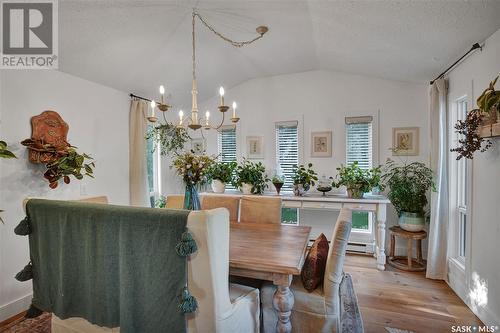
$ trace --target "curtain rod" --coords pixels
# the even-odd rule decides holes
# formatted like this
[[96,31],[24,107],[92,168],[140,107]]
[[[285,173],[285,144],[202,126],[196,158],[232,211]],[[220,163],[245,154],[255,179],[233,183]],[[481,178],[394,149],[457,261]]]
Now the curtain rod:
[[140,99],[148,102],[151,102],[151,100],[147,98],[133,94],[134,93],[130,93],[129,96],[132,98]]
[[467,53],[466,53],[456,61],[450,66],[442,73],[435,78],[434,80],[430,81],[430,85],[432,85],[434,82],[435,81],[442,77],[453,68],[461,61],[472,52],[476,50],[477,49],[481,49],[482,52],[482,47],[479,43],[475,43]]

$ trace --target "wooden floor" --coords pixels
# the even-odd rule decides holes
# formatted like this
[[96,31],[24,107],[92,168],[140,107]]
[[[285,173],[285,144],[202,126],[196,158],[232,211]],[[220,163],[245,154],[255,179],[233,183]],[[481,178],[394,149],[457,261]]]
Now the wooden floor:
[[425,333],[451,332],[451,325],[479,325],[480,321],[444,281],[426,280],[424,272],[407,272],[398,270],[387,265],[387,271],[377,271],[374,258],[364,255],[348,254],[344,270],[352,275],[353,281],[366,333],[387,332],[384,327],[389,327]]

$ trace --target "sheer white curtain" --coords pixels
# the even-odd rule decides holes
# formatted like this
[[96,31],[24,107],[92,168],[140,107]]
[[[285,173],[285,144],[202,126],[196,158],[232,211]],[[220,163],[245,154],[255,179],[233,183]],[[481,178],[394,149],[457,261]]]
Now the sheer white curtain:
[[147,110],[148,108],[146,102],[139,100],[132,100],[130,109],[129,122],[129,170],[130,192],[130,205],[150,207],[147,168],[147,162],[146,158],[147,144],[145,137],[147,129]]
[[427,263],[427,267],[426,278],[445,280],[447,272],[447,240],[448,218],[448,188],[447,151],[448,147],[447,142],[447,81],[443,79],[437,79],[431,87],[430,96],[430,134],[431,144],[430,165],[434,173],[437,192],[431,192],[431,211],[429,231]]

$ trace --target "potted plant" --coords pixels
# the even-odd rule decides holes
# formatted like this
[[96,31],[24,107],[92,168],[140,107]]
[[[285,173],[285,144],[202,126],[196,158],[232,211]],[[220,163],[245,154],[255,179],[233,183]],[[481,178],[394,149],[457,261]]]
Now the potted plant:
[[286,176],[277,174],[273,176],[272,180],[271,180],[275,188],[278,195],[279,195],[282,187],[283,187],[285,181],[285,177]]
[[233,161],[234,162],[217,162],[212,165],[208,170],[207,175],[211,182],[211,186],[214,193],[224,193],[226,184],[232,182],[233,178],[234,171],[237,167],[237,163]]
[[425,164],[418,162],[413,162],[408,164],[398,165],[392,160],[388,159],[382,176],[382,180],[389,190],[388,197],[394,206],[399,216],[399,225],[402,229],[415,232],[420,231],[424,228],[425,220],[425,213],[424,209],[428,202],[427,197],[427,193],[429,189],[435,190],[435,185],[433,181],[433,174],[431,169],[425,166]]
[[69,147],[64,154],[60,156],[55,160],[45,165],[48,168],[44,174],[44,178],[48,180],[50,189],[54,189],[57,188],[59,180],[62,178],[65,184],[70,184],[70,175],[79,180],[86,176],[93,178],[93,169],[96,164],[92,161],[85,163],[85,160],[93,160],[92,157],[84,153],[80,154],[76,151],[75,147]]
[[310,187],[315,185],[315,183],[318,179],[317,174],[312,168],[313,164],[309,163],[307,167],[303,165],[297,166],[295,165],[293,169],[294,176],[293,177],[294,191],[294,195],[299,196],[303,196],[310,188]]
[[[0,158],[16,158],[15,154],[13,153],[9,150],[8,149],[7,143],[4,141],[0,141]],[[3,221],[0,216],[0,222],[4,223],[4,221]],[[0,213],[4,211],[2,210],[0,210]]]
[[356,161],[349,166],[340,165],[342,166],[337,169],[338,173],[336,177],[337,181],[332,181],[332,186],[336,187],[345,186],[347,189],[348,198],[361,198],[365,195],[363,194],[371,191],[375,187],[380,187],[383,191],[383,187],[380,183],[381,177],[381,168],[379,167],[366,170],[361,168]]
[[184,205],[184,209],[193,210],[200,210],[201,206],[197,189],[208,181],[207,171],[214,162],[213,158],[206,155],[197,155],[190,151],[177,155],[173,162],[172,168],[173,166],[182,178],[186,186]]
[[241,164],[237,166],[234,184],[237,187],[245,194],[262,194],[268,186],[267,184],[270,180],[266,174],[264,165],[260,162],[254,163],[245,159]]
[[478,97],[477,102],[478,108],[468,112],[464,120],[458,120],[454,127],[457,133],[461,135],[458,141],[459,145],[458,147],[450,149],[451,152],[458,152],[457,161],[464,157],[469,159],[473,159],[473,154],[477,151],[484,152],[491,147],[492,143],[481,136],[480,131],[482,126],[488,125],[493,126],[493,124],[497,122],[497,114],[500,109],[500,90],[495,90],[495,85],[499,77],[497,76],[489,85],[489,87]]

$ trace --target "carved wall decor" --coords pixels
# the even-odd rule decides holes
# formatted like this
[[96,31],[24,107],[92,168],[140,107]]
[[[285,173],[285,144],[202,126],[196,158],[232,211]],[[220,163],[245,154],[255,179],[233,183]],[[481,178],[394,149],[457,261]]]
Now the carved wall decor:
[[46,164],[52,162],[65,154],[70,145],[67,141],[67,134],[69,129],[68,125],[56,111],[44,111],[39,115],[31,118],[32,133],[31,138],[23,141],[22,144],[28,147],[29,151],[29,160],[34,163],[41,163]]

